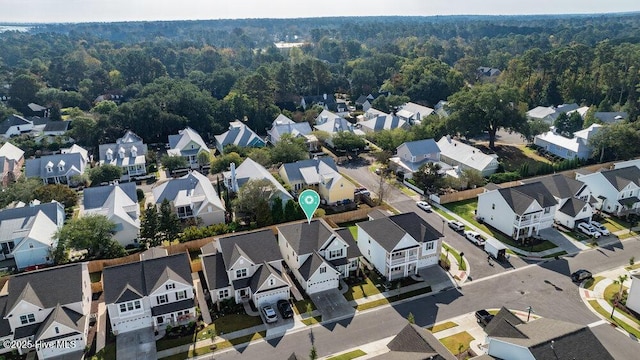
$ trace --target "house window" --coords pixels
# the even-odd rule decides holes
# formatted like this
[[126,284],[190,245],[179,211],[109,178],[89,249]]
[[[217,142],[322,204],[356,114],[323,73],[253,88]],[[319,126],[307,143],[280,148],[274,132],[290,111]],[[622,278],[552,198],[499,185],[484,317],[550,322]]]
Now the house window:
[[128,302],[119,304],[119,307],[120,313],[130,312],[131,311],[138,310],[141,308],[141,304],[140,300],[136,300]]
[[322,266],[321,268],[320,266],[320,273],[326,273],[326,266]]
[[168,302],[168,298],[167,294],[162,295],[158,296],[157,297],[157,303],[160,304],[164,304]]
[[493,203],[492,206],[492,210],[495,210],[495,203]]
[[157,322],[158,324],[162,324],[164,321],[164,317],[162,316],[158,316],[157,318]]
[[29,314],[25,315],[21,315],[20,318],[21,324],[24,325],[32,323],[36,322],[35,321],[35,315],[33,314]]
[[187,298],[187,291],[185,290],[177,292],[176,293],[176,301],[179,301]]
[[245,267],[244,269],[240,269],[236,270],[236,278],[243,278],[247,276],[247,270]]
[[431,241],[433,242],[429,242],[425,243],[425,250],[433,250],[435,247],[435,242]]
[[50,173],[51,171],[52,173],[53,168],[52,170],[52,166],[47,166],[46,169],[46,171]]
[[546,214],[550,213],[550,208],[548,207],[544,209],[544,214]]
[[60,333],[59,328],[60,327],[55,327],[54,330],[56,334],[59,334]]
[[343,249],[339,249],[337,250],[331,250],[329,253],[329,259],[338,258],[343,256]]
[[275,281],[272,277],[270,280],[269,278],[269,286],[273,286],[275,285]]
[[223,289],[225,290],[219,290],[218,293],[218,297],[219,299],[228,298],[229,296],[229,290],[227,289]]
[[184,206],[182,207],[178,207],[178,217],[181,218],[189,217],[193,217],[193,208],[192,210],[191,206]]
[[166,290],[175,289],[175,284],[171,283],[172,284],[166,284]]

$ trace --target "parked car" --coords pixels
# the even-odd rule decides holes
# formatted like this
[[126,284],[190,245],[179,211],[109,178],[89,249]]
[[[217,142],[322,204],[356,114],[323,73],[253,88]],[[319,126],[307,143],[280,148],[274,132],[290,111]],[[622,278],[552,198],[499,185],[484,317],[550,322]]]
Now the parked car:
[[448,222],[448,226],[452,229],[459,232],[465,230],[465,225],[458,221],[453,220],[449,220]]
[[292,318],[293,316],[293,311],[291,307],[291,306],[287,300],[279,300],[277,303],[277,307],[279,311],[283,318],[287,319],[288,318]]
[[587,270],[581,269],[571,274],[571,277],[572,281],[577,282],[581,282],[587,279],[593,278],[592,277],[592,273]]
[[262,311],[264,316],[267,323],[272,323],[277,322],[278,318],[278,317],[276,313],[273,308],[269,305],[262,307]]
[[478,232],[469,230],[464,232],[466,238],[470,241],[476,245],[480,246],[484,245],[486,241],[485,240]]
[[359,195],[370,196],[370,191],[363,187],[359,187],[359,188],[354,189],[354,195]]
[[595,238],[599,238],[601,234],[596,228],[589,224],[585,222],[581,222],[583,223],[578,224],[578,230],[589,236],[591,236]]
[[600,223],[596,221],[590,221],[590,225],[593,227],[604,236],[607,236],[611,234],[609,230],[603,225]]
[[478,323],[486,327],[493,318],[495,316],[491,314],[488,311],[483,309],[484,310],[479,310],[475,312],[475,315]]
[[415,204],[421,209],[427,211],[431,211],[432,209],[431,205],[429,204],[425,201],[419,201]]

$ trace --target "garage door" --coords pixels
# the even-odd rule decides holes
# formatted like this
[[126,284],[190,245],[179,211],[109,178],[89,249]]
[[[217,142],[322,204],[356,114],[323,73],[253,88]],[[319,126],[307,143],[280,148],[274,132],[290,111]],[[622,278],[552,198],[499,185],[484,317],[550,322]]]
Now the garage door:
[[142,316],[140,317],[136,317],[130,318],[123,320],[118,321],[118,323],[114,326],[114,330],[118,331],[120,333],[141,329],[146,327],[150,327],[153,325],[151,316]]
[[314,293],[327,290],[333,289],[337,289],[339,286],[339,279],[335,278],[333,279],[329,279],[321,281],[314,282],[310,282],[308,285],[308,293]]
[[279,300],[283,299],[284,300],[288,300],[290,296],[289,289],[284,287],[283,289],[279,289],[271,291],[264,293],[254,294],[254,300],[255,304],[258,308],[268,304],[275,304]]

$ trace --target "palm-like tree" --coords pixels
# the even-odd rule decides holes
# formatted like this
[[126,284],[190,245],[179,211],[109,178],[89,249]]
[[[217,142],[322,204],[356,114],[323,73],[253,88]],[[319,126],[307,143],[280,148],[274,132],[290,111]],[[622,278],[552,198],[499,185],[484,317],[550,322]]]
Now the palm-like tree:
[[615,281],[614,279],[614,284],[619,285],[619,289],[616,300],[620,302],[623,290],[623,283],[628,279],[628,275],[626,274],[623,275],[619,275],[617,279]]

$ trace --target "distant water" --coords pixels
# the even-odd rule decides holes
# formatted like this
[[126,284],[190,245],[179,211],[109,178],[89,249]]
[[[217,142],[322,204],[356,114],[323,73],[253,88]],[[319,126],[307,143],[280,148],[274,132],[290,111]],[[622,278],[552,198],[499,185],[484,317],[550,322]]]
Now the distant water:
[[28,32],[28,31],[34,27],[31,26],[22,26],[4,25],[0,25],[0,33],[8,31]]

